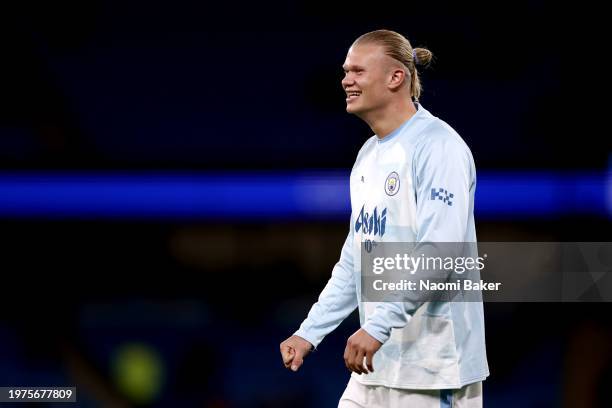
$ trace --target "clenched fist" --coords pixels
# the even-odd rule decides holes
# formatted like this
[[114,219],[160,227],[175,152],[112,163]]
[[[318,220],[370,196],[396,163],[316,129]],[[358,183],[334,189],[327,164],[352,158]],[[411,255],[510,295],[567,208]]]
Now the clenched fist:
[[285,367],[290,369],[294,372],[298,370],[303,363],[303,359],[309,354],[313,347],[311,343],[299,336],[293,335],[280,344],[280,350]]

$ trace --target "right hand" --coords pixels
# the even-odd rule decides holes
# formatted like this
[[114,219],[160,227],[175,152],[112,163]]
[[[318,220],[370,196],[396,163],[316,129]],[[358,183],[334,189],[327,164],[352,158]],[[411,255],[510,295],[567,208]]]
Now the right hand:
[[280,350],[285,367],[293,371],[297,371],[303,363],[303,359],[309,354],[313,347],[311,343],[304,339],[295,335],[293,335],[280,344]]

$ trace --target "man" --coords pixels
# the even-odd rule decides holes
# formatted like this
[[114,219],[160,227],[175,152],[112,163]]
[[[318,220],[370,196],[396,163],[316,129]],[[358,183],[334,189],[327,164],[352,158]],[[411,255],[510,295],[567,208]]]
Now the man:
[[364,120],[375,134],[364,145],[358,155],[350,177],[352,211],[350,230],[330,279],[297,332],[279,345],[286,368],[297,371],[303,363],[304,357],[359,306],[361,328],[348,339],[344,355],[345,364],[352,373],[350,380],[338,407],[482,407],[482,381],[489,375],[485,349],[483,308],[481,302],[361,302],[360,251],[362,242],[476,242],[473,212],[475,185],[475,168],[470,150],[451,127],[425,110],[418,102],[421,89],[416,64],[427,65],[432,57],[431,51],[421,48],[413,49],[406,38],[394,31],[378,30],[359,37],[349,49],[344,65],[343,87],[346,93],[346,110]]

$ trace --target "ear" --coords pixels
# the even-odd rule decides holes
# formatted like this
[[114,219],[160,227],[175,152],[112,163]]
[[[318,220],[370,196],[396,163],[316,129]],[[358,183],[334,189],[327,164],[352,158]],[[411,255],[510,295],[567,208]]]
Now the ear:
[[388,86],[390,90],[394,91],[400,88],[405,81],[406,79],[407,73],[404,69],[396,68],[391,71],[389,79]]

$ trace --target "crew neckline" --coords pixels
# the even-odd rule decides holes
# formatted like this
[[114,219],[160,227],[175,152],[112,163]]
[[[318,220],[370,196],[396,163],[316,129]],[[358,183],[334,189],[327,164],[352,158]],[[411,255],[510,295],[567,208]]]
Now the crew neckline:
[[417,101],[415,104],[417,111],[415,114],[405,121],[390,133],[381,139],[376,134],[377,143],[381,144],[387,142],[392,139],[404,129],[408,124],[412,122],[415,117],[420,114],[423,109],[421,105]]

